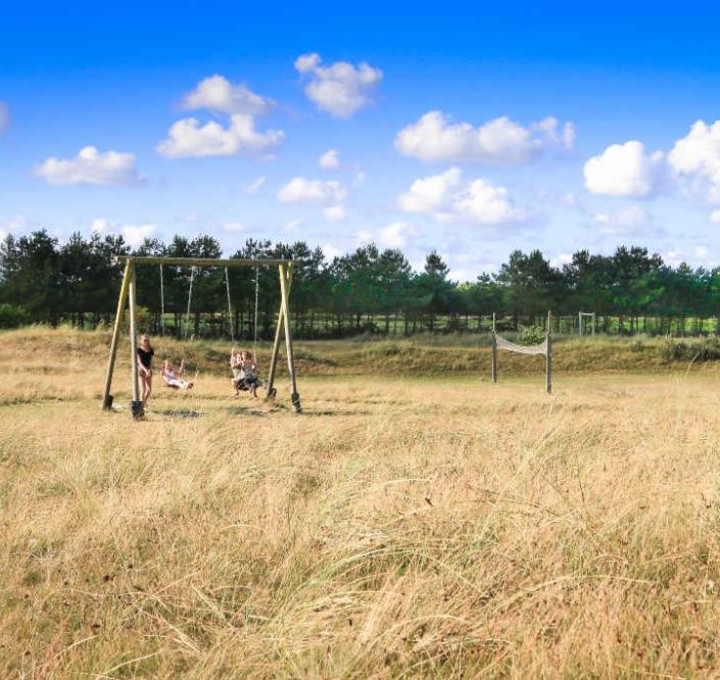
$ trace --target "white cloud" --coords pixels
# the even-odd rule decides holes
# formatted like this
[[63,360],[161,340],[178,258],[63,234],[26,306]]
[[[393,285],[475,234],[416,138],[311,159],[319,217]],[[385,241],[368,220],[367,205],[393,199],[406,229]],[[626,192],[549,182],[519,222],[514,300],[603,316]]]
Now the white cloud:
[[573,260],[573,255],[569,253],[557,253],[555,256],[550,258],[549,262],[551,266],[560,269],[567,264],[571,264]]
[[339,204],[337,205],[331,206],[324,208],[323,213],[327,220],[335,222],[336,221],[340,221],[346,218],[346,210],[344,205]]
[[128,245],[133,248],[140,246],[145,239],[150,238],[158,226],[154,224],[145,224],[143,225],[129,225],[121,227],[121,234]]
[[326,67],[320,66],[321,58],[317,53],[300,55],[296,60],[294,66],[299,73],[310,76],[311,80],[304,91],[319,109],[337,117],[344,118],[349,117],[361,108],[370,104],[369,94],[382,78],[382,71],[363,62],[357,66],[341,61]]
[[293,232],[298,230],[303,224],[303,219],[294,219],[289,222],[283,227],[283,231],[288,232]]
[[337,181],[310,180],[302,177],[295,177],[279,190],[278,195],[279,200],[284,203],[300,202],[305,203],[313,203],[323,205],[331,205],[341,203],[345,200],[347,193],[341,183]]
[[230,126],[226,128],[214,121],[203,125],[195,118],[187,118],[176,122],[169,130],[169,138],[159,143],[155,148],[160,155],[171,158],[245,155],[253,157],[266,156],[284,141],[284,131],[276,130],[260,133],[255,130],[253,117],[245,114],[233,114],[230,120]]
[[326,243],[320,248],[328,261],[332,261],[334,258],[343,256],[345,253],[345,251],[338,247],[330,243]]
[[206,109],[228,114],[242,114],[253,116],[264,114],[273,106],[272,101],[252,92],[243,84],[232,85],[225,77],[216,74],[201,81],[193,91],[186,95],[183,101],[183,108],[187,110]]
[[720,227],[720,209],[717,209],[712,211],[709,217],[709,222],[714,225],[719,225]]
[[262,176],[257,178],[252,182],[245,188],[245,193],[249,195],[254,195],[258,193],[261,188],[265,185],[266,181],[266,177]]
[[523,128],[506,117],[501,117],[490,121],[479,127],[474,127],[468,123],[451,124],[446,116],[440,111],[429,111],[415,123],[407,126],[396,135],[394,144],[399,153],[428,162],[483,163],[494,165],[518,165],[532,160],[552,146],[570,147],[574,141],[574,128],[571,123],[566,123],[562,131],[558,129],[559,123],[555,118],[548,118],[527,128]]
[[681,264],[686,263],[693,267],[704,267],[707,269],[711,269],[716,266],[716,260],[711,258],[712,252],[706,245],[696,245],[690,254],[681,248],[673,249],[661,254],[663,261],[668,265],[672,267],[677,267]]
[[122,153],[110,151],[101,154],[95,146],[86,146],[80,150],[75,158],[67,160],[51,157],[35,168],[35,174],[43,178],[51,185],[74,185],[81,184],[104,185],[135,185],[141,182],[140,178],[135,168],[135,155],[131,153]]
[[4,239],[9,234],[17,235],[17,234],[26,230],[28,223],[25,217],[21,215],[17,215],[4,221],[0,221],[0,234],[2,234],[1,238]]
[[106,218],[96,218],[92,223],[91,227],[91,231],[102,235],[108,232],[109,227],[108,222]]
[[0,135],[4,133],[9,126],[10,122],[10,113],[8,105],[0,100]]
[[340,167],[339,152],[335,149],[330,149],[322,154],[318,160],[318,164],[320,168],[328,170],[329,169],[336,169]]
[[695,123],[686,137],[677,140],[673,148],[668,155],[668,160],[671,166],[686,183],[690,193],[703,195],[708,201],[713,202],[720,200],[720,120],[710,125],[701,120]]
[[667,176],[663,153],[658,151],[651,154],[645,152],[644,146],[641,142],[634,140],[621,145],[617,144],[607,147],[601,155],[590,158],[584,165],[585,186],[590,193],[640,198],[646,197],[658,192],[665,184]]
[[278,199],[284,203],[302,203],[322,206],[325,217],[330,221],[339,221],[346,217],[344,202],[348,193],[340,182],[332,181],[312,180],[300,177],[296,177],[291,180],[278,191]]
[[222,228],[224,232],[229,233],[240,233],[246,230],[246,228],[243,224],[236,222],[232,222],[228,223],[225,223]]
[[599,213],[594,216],[593,220],[599,232],[606,235],[614,235],[629,236],[653,233],[657,232],[650,214],[640,206],[629,206],[612,213]]
[[353,185],[354,187],[358,187],[365,183],[366,177],[365,173],[361,171],[358,171],[353,181]]
[[417,235],[417,231],[414,226],[402,221],[398,221],[390,224],[380,230],[379,239],[380,244],[388,248],[402,248],[407,244],[408,239]]
[[527,219],[526,212],[515,207],[509,197],[506,188],[481,179],[464,182],[459,168],[454,167],[441,174],[415,180],[408,191],[398,198],[398,206],[406,212],[427,213],[439,222],[446,224],[465,224],[485,226],[519,223]]

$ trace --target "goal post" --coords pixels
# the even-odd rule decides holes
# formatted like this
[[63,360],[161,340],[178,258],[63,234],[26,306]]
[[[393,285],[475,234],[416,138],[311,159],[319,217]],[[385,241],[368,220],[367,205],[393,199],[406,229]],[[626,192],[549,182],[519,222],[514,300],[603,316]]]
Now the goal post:
[[586,312],[578,311],[578,334],[582,336],[585,332],[586,319],[590,320],[591,328],[590,335],[595,336],[596,316],[595,312]]
[[127,304],[129,313],[130,335],[132,400],[130,406],[133,418],[142,418],[144,414],[144,406],[139,396],[139,375],[136,357],[138,332],[137,323],[137,314],[136,267],[146,265],[162,266],[167,265],[185,267],[254,267],[277,266],[280,279],[280,302],[277,325],[266,385],[266,398],[270,398],[275,392],[274,382],[281,341],[284,334],[290,383],[291,401],[296,414],[301,412],[300,398],[297,389],[290,320],[289,290],[292,278],[293,261],[284,259],[226,259],[179,257],[123,256],[117,256],[116,261],[125,265],[112,337],[102,401],[102,410],[111,410],[113,402],[111,391],[112,381],[124,312]]

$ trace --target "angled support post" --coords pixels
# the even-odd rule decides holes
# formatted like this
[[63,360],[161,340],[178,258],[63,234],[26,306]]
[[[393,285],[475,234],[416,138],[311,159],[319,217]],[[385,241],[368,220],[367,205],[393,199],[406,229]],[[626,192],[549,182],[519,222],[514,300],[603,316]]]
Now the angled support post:
[[125,267],[119,297],[110,350],[102,401],[102,406],[103,410],[112,410],[113,398],[110,394],[117,350],[125,303],[127,301],[130,278],[130,271],[131,265],[129,260]]

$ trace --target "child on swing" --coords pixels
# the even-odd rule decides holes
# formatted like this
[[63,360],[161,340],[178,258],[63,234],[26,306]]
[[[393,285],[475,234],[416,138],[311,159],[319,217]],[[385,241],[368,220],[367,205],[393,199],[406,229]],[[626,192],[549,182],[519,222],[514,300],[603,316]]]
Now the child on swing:
[[232,383],[237,395],[244,390],[250,391],[254,397],[257,397],[257,386],[262,386],[263,384],[256,374],[257,370],[256,357],[247,350],[237,351],[233,348],[231,352],[230,365],[233,375]]
[[194,384],[192,381],[188,381],[180,377],[185,371],[184,358],[181,362],[180,366],[176,371],[171,362],[168,359],[164,360],[161,373],[168,387],[177,390],[183,389],[188,390],[192,389]]

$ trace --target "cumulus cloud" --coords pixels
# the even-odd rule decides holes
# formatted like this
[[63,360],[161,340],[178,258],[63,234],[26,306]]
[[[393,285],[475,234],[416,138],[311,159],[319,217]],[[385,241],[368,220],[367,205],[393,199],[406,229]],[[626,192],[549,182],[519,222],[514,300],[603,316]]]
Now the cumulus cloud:
[[224,224],[222,228],[224,232],[229,233],[240,233],[245,231],[246,227],[242,223],[234,222],[230,222]]
[[317,53],[303,54],[296,59],[294,66],[299,73],[309,77],[310,81],[305,90],[306,95],[314,102],[317,108],[339,118],[348,118],[361,108],[371,103],[370,93],[382,78],[382,71],[363,62],[356,66],[342,60],[326,67],[321,66],[321,58]]
[[525,211],[514,206],[508,195],[507,189],[482,179],[464,181],[460,169],[453,167],[442,174],[415,180],[408,191],[401,195],[398,200],[399,208],[407,212],[424,213],[431,215],[436,221],[446,224],[466,224],[484,226],[493,226],[524,222],[527,218]]
[[398,221],[388,225],[380,230],[378,241],[382,245],[388,248],[403,248],[407,243],[409,238],[416,236],[417,232],[416,228],[412,225],[402,221]]
[[345,200],[347,193],[341,183],[337,181],[312,180],[300,177],[295,177],[279,190],[278,197],[281,202],[288,203],[294,202],[311,203],[325,205],[341,203]]
[[25,231],[28,226],[28,223],[26,219],[23,215],[17,215],[3,221],[0,219],[0,241],[4,241],[8,234],[18,235],[20,233]]
[[273,101],[251,92],[244,84],[233,85],[225,77],[216,74],[201,81],[194,90],[186,95],[183,100],[183,107],[187,110],[205,109],[228,114],[243,114],[254,116],[264,114],[273,107]]
[[347,215],[345,207],[343,204],[339,204],[335,205],[329,206],[323,209],[323,213],[328,221],[336,222],[337,221],[341,221],[345,219]]
[[101,235],[107,233],[109,229],[109,225],[106,218],[96,218],[91,225],[91,232],[97,233]]
[[288,222],[285,226],[284,224],[283,230],[287,232],[294,232],[298,230],[303,224],[303,219],[295,219]]
[[599,213],[594,216],[593,220],[596,227],[601,234],[617,236],[637,236],[657,232],[650,214],[640,206],[629,206],[612,213]]
[[335,149],[330,149],[319,157],[318,162],[319,167],[327,170],[340,168],[339,152]]
[[394,143],[398,153],[428,162],[481,163],[493,165],[518,165],[532,160],[551,147],[571,148],[575,137],[574,125],[567,123],[561,127],[557,119],[549,118],[525,128],[504,117],[496,118],[476,128],[468,123],[453,123],[440,111],[430,111],[422,116],[417,122],[407,126],[397,134]]
[[121,234],[126,242],[130,247],[135,248],[141,245],[145,239],[150,238],[157,228],[157,225],[153,224],[145,224],[143,225],[126,225],[121,228]]
[[245,193],[249,195],[254,195],[258,193],[261,188],[265,185],[266,181],[266,177],[262,176],[257,178],[252,182],[245,188]]
[[0,100],[0,135],[4,133],[9,126],[10,122],[10,113],[8,105]]
[[71,159],[60,159],[53,156],[35,168],[35,174],[44,179],[51,185],[75,185],[80,184],[103,185],[133,185],[140,184],[141,180],[135,168],[135,155],[131,153],[120,153],[112,150],[101,154],[95,146],[86,146],[80,150],[77,156]]
[[346,215],[344,203],[347,196],[347,192],[340,182],[334,181],[313,180],[300,177],[294,177],[278,191],[278,199],[284,203],[302,203],[322,206],[325,217],[331,221],[338,221],[344,219]]
[[607,147],[601,155],[590,158],[584,165],[585,186],[590,193],[639,198],[644,198],[656,193],[664,186],[667,175],[663,152],[646,153],[644,146],[641,142],[634,140],[621,145],[617,144]]
[[252,116],[237,113],[231,116],[229,128],[213,121],[203,125],[195,118],[181,119],[170,128],[167,139],[155,146],[158,153],[167,158],[178,158],[243,155],[254,157],[267,156],[284,141],[284,133],[280,129],[262,133],[255,130],[254,120]]
[[686,188],[692,193],[701,195],[710,202],[717,202],[720,198],[720,120],[710,125],[701,120],[693,124],[687,136],[677,141],[668,155],[669,164],[686,184]]

